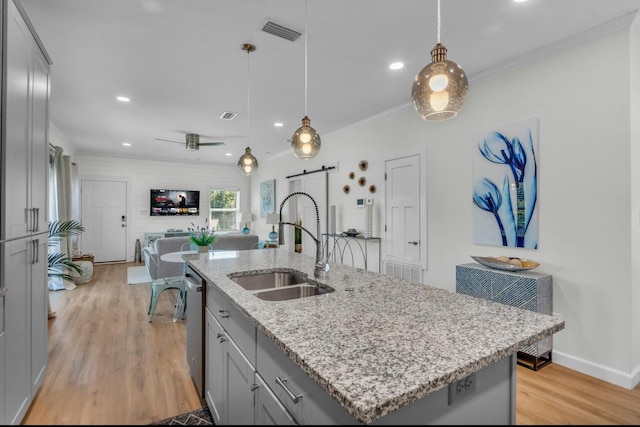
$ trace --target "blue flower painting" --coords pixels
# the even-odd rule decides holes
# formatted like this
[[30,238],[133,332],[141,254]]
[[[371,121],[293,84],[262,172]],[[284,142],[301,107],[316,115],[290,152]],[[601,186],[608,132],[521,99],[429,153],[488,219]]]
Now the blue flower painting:
[[537,119],[529,119],[524,121],[488,130],[479,131],[474,134],[474,173],[473,193],[474,243],[481,244],[537,249],[538,245],[537,220]]

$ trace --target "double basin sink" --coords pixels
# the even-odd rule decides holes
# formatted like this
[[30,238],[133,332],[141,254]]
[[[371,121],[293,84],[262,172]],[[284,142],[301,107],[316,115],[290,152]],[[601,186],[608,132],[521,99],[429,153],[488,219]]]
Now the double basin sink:
[[276,270],[272,271],[252,274],[240,273],[233,273],[227,276],[247,291],[251,291],[257,298],[268,301],[281,301],[325,294],[333,291],[333,289],[319,284],[313,280],[310,280],[307,275],[296,270]]

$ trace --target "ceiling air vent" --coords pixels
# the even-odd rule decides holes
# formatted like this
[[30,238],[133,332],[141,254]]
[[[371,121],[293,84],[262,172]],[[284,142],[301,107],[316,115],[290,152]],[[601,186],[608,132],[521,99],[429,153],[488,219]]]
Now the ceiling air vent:
[[271,20],[267,20],[262,27],[262,31],[293,42],[299,38],[302,33],[292,29],[276,23]]
[[231,120],[237,116],[237,113],[229,112],[225,112],[218,118],[225,120]]

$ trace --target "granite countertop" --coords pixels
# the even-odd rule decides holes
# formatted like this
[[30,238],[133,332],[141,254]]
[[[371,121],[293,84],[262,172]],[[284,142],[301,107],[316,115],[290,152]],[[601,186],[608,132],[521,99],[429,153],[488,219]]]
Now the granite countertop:
[[[213,252],[186,257],[188,264],[217,287],[256,327],[274,341],[292,360],[360,422],[368,423],[516,352],[522,348],[563,329],[564,321],[559,318],[528,311],[422,284],[413,283],[352,267],[332,263],[326,278],[313,279],[314,258],[278,248],[258,250]],[[331,293],[285,301],[266,301],[259,299],[227,277],[229,273],[258,272],[276,268],[298,270],[319,283],[335,289]]]

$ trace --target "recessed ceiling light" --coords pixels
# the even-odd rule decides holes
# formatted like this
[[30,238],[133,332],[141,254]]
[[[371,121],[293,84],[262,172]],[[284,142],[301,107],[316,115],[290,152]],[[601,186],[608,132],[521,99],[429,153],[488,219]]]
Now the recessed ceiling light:
[[130,98],[123,96],[117,96],[117,98],[116,99],[121,102],[130,102]]
[[525,2],[528,0],[512,0],[517,3]]
[[283,127],[283,123],[279,122],[277,122],[273,124],[275,125],[273,126],[278,127]]
[[125,146],[131,146],[131,143],[127,142],[123,142],[122,145]]
[[232,156],[232,153],[225,153],[225,156]]
[[401,62],[395,62],[391,64],[390,63],[389,68],[392,70],[398,70],[403,68],[404,66],[405,65]]

